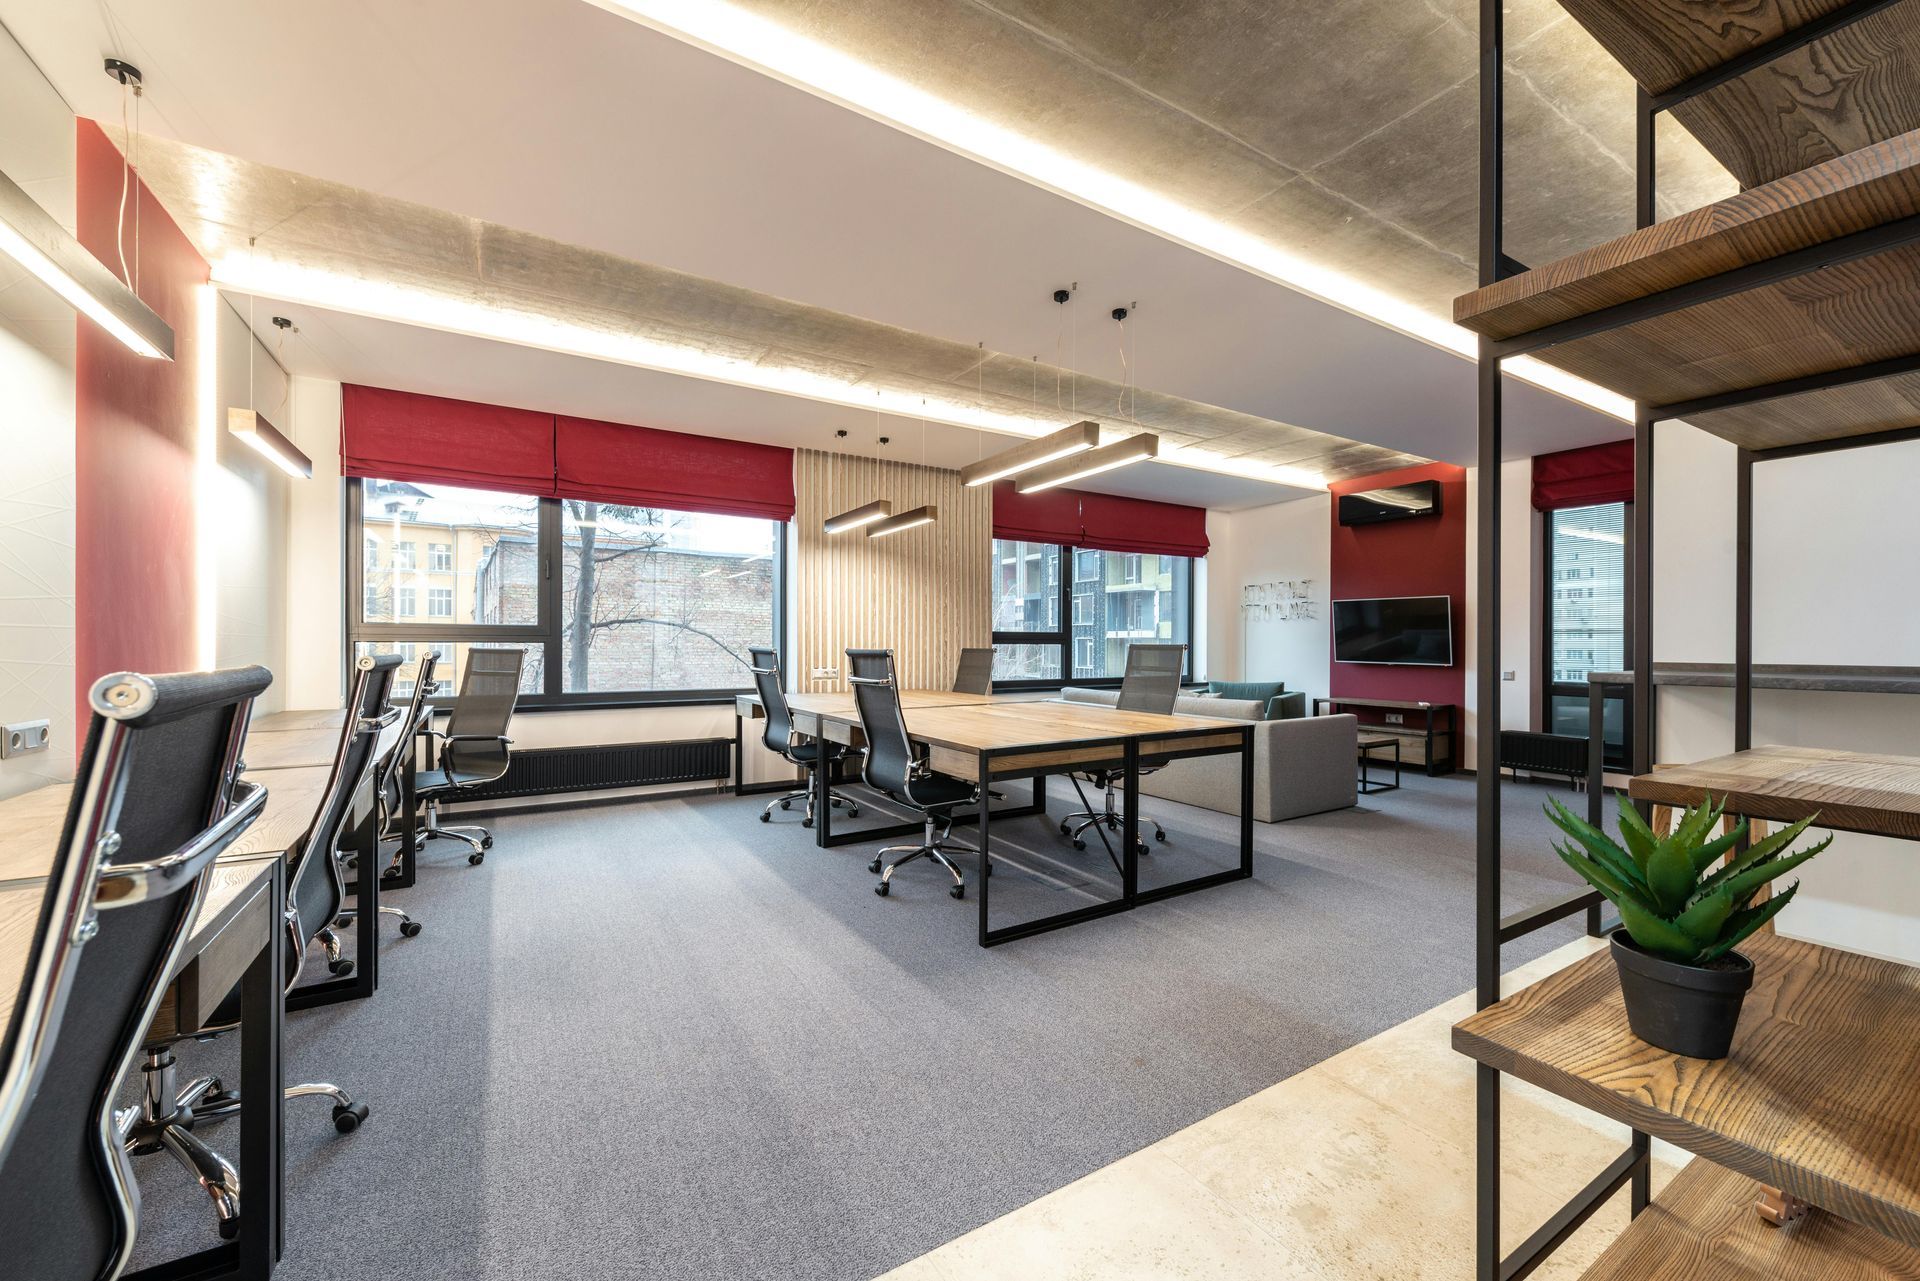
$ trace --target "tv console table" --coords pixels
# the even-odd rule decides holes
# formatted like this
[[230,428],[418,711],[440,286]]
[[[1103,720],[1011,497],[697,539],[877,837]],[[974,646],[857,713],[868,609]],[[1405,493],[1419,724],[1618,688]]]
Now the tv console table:
[[[1313,701],[1314,716],[1328,715],[1356,709],[1393,713],[1420,712],[1421,720],[1419,725],[1391,724],[1363,721],[1363,730],[1369,734],[1388,734],[1424,739],[1425,770],[1428,776],[1438,776],[1455,772],[1458,758],[1457,708],[1455,704],[1364,698],[1316,697]],[[1444,752],[1436,749],[1436,740],[1445,740]]]

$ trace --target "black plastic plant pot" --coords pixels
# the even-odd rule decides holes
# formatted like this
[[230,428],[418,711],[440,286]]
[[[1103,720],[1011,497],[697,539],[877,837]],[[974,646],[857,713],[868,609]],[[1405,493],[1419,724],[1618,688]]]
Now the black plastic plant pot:
[[1722,1059],[1728,1056],[1746,992],[1752,987],[1755,972],[1751,961],[1736,950],[1706,967],[1679,963],[1647,953],[1621,928],[1610,934],[1611,952],[1617,966],[1631,1030],[1642,1040],[1669,1052],[1700,1059]]

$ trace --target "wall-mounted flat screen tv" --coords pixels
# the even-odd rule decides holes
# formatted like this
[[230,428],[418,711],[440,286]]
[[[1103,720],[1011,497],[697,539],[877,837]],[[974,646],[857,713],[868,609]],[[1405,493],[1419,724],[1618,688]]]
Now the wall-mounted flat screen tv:
[[1338,599],[1332,601],[1335,662],[1438,666],[1453,666],[1450,597],[1444,596]]
[[1338,501],[1338,521],[1343,526],[1357,526],[1439,515],[1441,511],[1441,493],[1439,481],[1427,480],[1409,484],[1341,495]]

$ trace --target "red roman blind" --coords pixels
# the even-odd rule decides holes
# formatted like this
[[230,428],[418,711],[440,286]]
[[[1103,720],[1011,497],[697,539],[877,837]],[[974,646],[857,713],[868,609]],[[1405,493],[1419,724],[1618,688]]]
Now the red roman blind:
[[349,384],[342,388],[341,458],[343,475],[420,483],[441,483],[541,496],[554,494],[554,417],[550,414]]
[[1001,481],[994,488],[993,525],[995,538],[1064,544],[1096,550],[1201,557],[1208,553],[1204,508],[1059,488],[1021,496],[1010,481]]
[[563,416],[557,419],[555,454],[558,496],[717,514],[790,521],[795,511],[792,450],[786,448]]
[[1634,445],[1630,439],[1534,456],[1532,474],[1532,504],[1537,512],[1629,501],[1634,498]]

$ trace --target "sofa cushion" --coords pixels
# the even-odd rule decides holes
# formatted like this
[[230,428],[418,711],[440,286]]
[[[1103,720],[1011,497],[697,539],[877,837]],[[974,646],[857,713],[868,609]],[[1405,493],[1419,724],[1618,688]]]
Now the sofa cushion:
[[1299,693],[1288,694],[1283,682],[1239,682],[1209,681],[1209,691],[1212,695],[1229,699],[1257,699],[1266,706],[1262,719],[1275,720],[1286,719],[1304,714],[1304,695]]
[[1215,697],[1183,696],[1175,700],[1174,714],[1200,716],[1222,719],[1257,721],[1265,719],[1267,704],[1258,700]]

